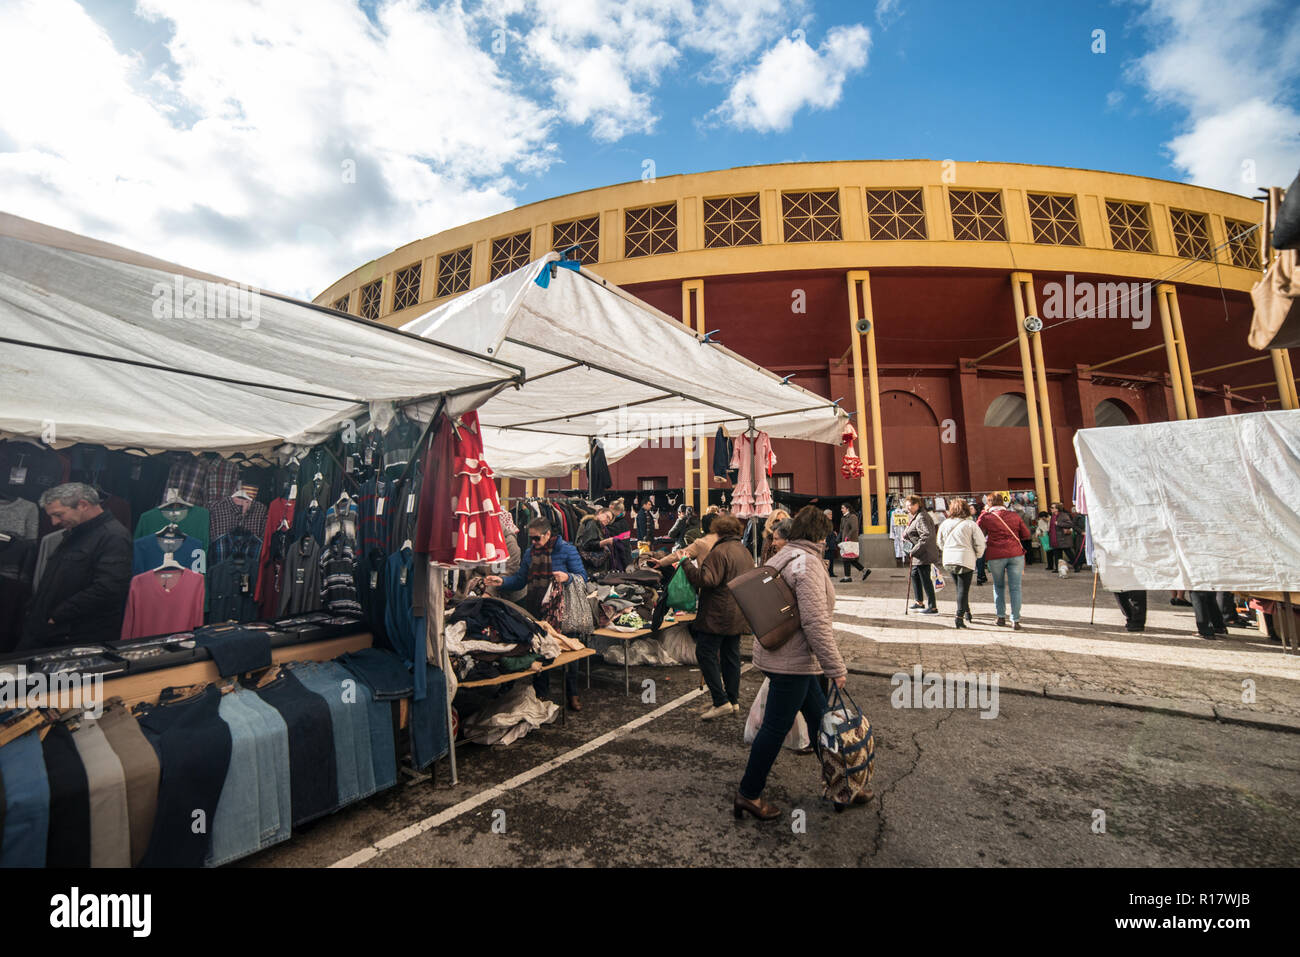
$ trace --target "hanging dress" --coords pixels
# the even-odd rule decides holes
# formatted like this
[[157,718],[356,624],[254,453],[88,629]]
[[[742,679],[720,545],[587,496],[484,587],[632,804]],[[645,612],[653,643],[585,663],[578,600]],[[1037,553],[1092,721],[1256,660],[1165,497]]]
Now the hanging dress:
[[[732,494],[731,512],[738,518],[765,517],[772,512],[772,497],[767,478],[776,462],[767,433],[759,432],[756,437],[741,435],[735,441],[730,467],[738,471],[737,483]],[[756,476],[752,474],[751,463],[756,456],[761,465]]]
[[454,468],[456,490],[456,534],[455,561],[460,564],[473,565],[503,563],[509,558],[499,517],[501,508],[491,469],[483,460],[483,447],[477,413],[472,411],[463,415],[459,426],[455,429]]

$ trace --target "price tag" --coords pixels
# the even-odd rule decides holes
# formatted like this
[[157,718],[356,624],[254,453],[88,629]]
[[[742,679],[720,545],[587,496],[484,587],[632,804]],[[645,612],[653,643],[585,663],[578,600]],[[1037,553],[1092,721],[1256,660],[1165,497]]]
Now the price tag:
[[355,458],[353,455],[348,455],[345,460],[345,472],[350,475],[354,472]]
[[250,586],[250,576],[246,573],[241,576],[241,593],[246,594],[249,592]]
[[406,508],[406,512],[409,513],[413,512],[415,501],[415,497],[414,493],[410,493],[408,496]]
[[27,468],[22,466],[15,466],[10,469],[9,482],[10,486],[17,485],[21,485],[25,484],[27,472]]
[[302,568],[295,569],[295,583],[300,585],[305,583],[305,575],[306,569]]
[[378,583],[378,571],[371,571],[369,577],[369,588],[373,590],[377,589]]
[[381,496],[377,500],[376,517],[382,516],[384,513],[386,498]]
[[294,482],[291,487],[288,496],[289,500],[296,500],[298,493],[298,486],[296,482]]
[[404,587],[407,583],[408,569],[403,568],[400,575],[400,584]]

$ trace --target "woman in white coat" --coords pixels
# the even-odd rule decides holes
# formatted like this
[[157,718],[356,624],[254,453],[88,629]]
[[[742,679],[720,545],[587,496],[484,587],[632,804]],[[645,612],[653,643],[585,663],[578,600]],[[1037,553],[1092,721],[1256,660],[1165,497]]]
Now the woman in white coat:
[[984,555],[987,540],[979,526],[972,520],[968,503],[963,499],[955,497],[949,507],[946,520],[939,526],[937,537],[938,544],[942,551],[942,564],[956,582],[957,607],[955,628],[965,628],[967,622],[972,620],[969,601],[969,593],[977,559]]

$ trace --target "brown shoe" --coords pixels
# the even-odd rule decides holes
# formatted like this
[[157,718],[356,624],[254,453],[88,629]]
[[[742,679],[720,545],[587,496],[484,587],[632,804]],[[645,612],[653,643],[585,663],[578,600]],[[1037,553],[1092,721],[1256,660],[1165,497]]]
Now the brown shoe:
[[733,814],[738,819],[743,818],[745,811],[757,819],[765,821],[775,819],[781,815],[781,811],[774,805],[760,798],[750,801],[737,792],[734,801]]
[[996,620],[996,626],[1006,626],[1006,619],[1003,617],[998,617]]
[[582,710],[581,702],[577,696],[573,696],[569,698],[568,705],[569,710],[577,712]]

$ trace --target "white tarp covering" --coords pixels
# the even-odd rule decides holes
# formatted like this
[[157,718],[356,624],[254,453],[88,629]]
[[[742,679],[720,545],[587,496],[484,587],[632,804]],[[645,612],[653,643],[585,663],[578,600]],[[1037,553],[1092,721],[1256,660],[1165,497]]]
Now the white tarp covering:
[[[487,357],[466,354],[371,323],[271,295],[201,282],[203,274],[152,268],[150,258],[13,217],[0,216],[0,336],[9,341],[0,342],[0,435],[43,438],[57,447],[77,442],[158,449],[267,451],[286,443],[310,445],[325,439],[347,419],[359,419],[375,402],[407,402],[443,392],[459,392],[451,411],[471,409],[518,371]],[[107,361],[109,357],[166,369]]]
[[[719,345],[707,342],[677,321],[584,270],[551,266],[558,257],[555,253],[470,292],[403,326],[404,330],[525,368],[528,382],[520,389],[502,390],[478,410],[481,423],[518,432],[613,439],[624,437],[663,438],[675,435],[713,435],[723,423],[733,435],[745,427],[749,416],[770,436],[838,443],[848,416],[825,398],[792,384]],[[535,281],[541,274],[545,287]]]
[[[512,478],[533,479],[557,477],[567,478],[574,468],[587,468],[588,444],[586,438],[514,430],[504,431],[488,426],[482,426],[484,457],[496,475]],[[642,443],[639,438],[606,440],[602,442],[607,464],[612,464],[636,449]]]
[[1112,590],[1300,590],[1300,411],[1278,411],[1192,420],[1077,431],[1074,444],[1083,475],[1088,517],[1098,567],[1105,587]]

